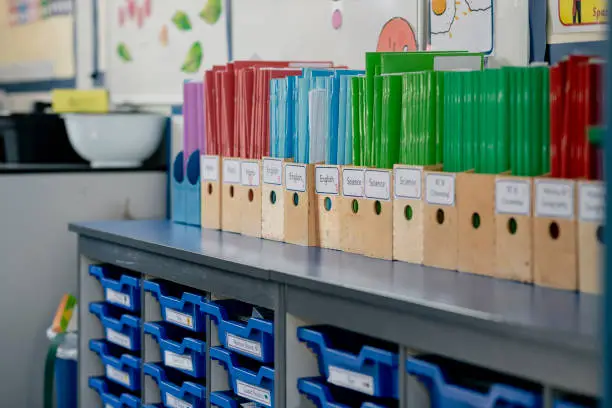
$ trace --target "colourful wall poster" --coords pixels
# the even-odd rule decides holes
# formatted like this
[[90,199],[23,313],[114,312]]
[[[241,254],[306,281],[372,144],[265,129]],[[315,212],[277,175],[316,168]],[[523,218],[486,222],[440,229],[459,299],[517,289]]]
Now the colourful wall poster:
[[256,58],[276,60],[327,60],[356,69],[365,69],[364,53],[370,51],[411,51],[417,49],[418,0],[232,0],[232,20],[233,56],[237,59],[245,59]]
[[558,17],[562,24],[568,26],[602,24],[606,24],[608,20],[608,13],[607,0],[556,0],[559,4],[559,10]]
[[114,102],[179,104],[182,100],[182,85],[184,81],[195,80],[202,80],[205,71],[214,65],[227,63],[228,51],[226,4],[225,0],[107,0],[105,26],[106,78],[111,97]]
[[494,46],[494,13],[493,0],[430,0],[429,5],[430,27],[430,44],[432,50],[450,51],[455,50],[477,52],[492,53]]

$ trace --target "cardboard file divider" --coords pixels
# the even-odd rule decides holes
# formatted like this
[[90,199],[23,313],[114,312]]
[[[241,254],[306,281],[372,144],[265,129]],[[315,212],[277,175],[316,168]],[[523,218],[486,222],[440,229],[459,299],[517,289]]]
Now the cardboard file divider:
[[601,273],[603,265],[603,224],[605,209],[605,202],[606,196],[604,183],[597,181],[580,181],[577,186],[578,190],[578,269],[579,283],[578,287],[581,292],[596,293],[602,293],[602,284]]
[[311,164],[283,163],[285,185],[284,186],[284,241],[288,243],[306,246],[319,246],[318,217],[315,189],[315,165]]
[[230,232],[240,233],[242,220],[241,215],[241,207],[239,198],[241,189],[241,159],[225,157],[222,160],[222,196],[221,200],[223,207],[221,214],[221,226],[222,230]]
[[478,174],[471,172],[463,172],[456,175],[457,224],[458,238],[457,242],[458,258],[457,267],[458,271],[490,276],[494,276],[496,260],[496,246],[495,241],[496,235],[495,212],[495,183],[496,175],[490,174]]
[[201,214],[201,225],[203,228],[216,229],[221,229],[221,215],[222,211],[221,190],[222,181],[221,172],[221,157],[212,155],[202,155],[201,158]]
[[262,225],[262,203],[261,180],[261,172],[262,160],[242,160],[241,165],[241,186],[239,193],[238,199],[240,203],[241,211],[241,232],[245,235],[255,237],[261,237]]
[[517,177],[506,175],[498,175],[495,182],[495,197],[496,235],[495,239],[496,249],[496,256],[495,277],[527,283],[533,283],[533,232],[534,234],[532,211],[533,196],[532,177]]
[[284,217],[285,213],[284,202],[284,172],[283,167],[284,159],[265,157],[263,159],[261,197],[261,234],[264,239],[279,241],[284,241]]
[[429,266],[452,270],[456,270],[458,266],[458,215],[456,203],[456,173],[432,171],[424,171],[425,182],[424,203],[424,251],[423,264]]
[[396,164],[394,168],[394,174],[393,229],[393,259],[422,265],[424,257],[424,222],[425,218],[423,197],[424,175],[424,170],[437,170],[437,166],[411,166]]
[[536,177],[534,181],[534,274],[534,284],[568,290],[577,290],[578,284],[577,227],[575,205],[575,190],[576,184],[574,180],[570,180],[542,177]]
[[334,165],[315,165],[315,183],[317,206],[319,225],[319,236],[320,246],[323,248],[341,250],[341,218],[340,214],[342,197],[340,196],[341,186],[341,181],[340,166]]
[[392,260],[393,256],[393,183],[392,170],[367,168],[342,167],[342,183],[343,199],[341,203],[341,226],[342,230],[341,245],[343,251],[359,254],[374,258]]

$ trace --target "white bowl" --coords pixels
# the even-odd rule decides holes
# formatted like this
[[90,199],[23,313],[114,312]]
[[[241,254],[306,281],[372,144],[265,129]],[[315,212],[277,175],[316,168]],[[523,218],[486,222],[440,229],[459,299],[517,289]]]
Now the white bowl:
[[92,167],[98,168],[119,167],[138,167],[155,152],[163,136],[166,121],[166,117],[160,115],[143,113],[126,114],[63,114],[70,143],[76,152],[84,159],[89,161]]

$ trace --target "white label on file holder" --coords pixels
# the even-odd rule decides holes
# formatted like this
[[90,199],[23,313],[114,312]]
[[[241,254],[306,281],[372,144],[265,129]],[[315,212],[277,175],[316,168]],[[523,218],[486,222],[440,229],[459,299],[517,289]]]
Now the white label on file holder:
[[535,201],[535,215],[538,217],[554,217],[574,219],[574,184],[571,182],[556,180],[536,180]]
[[604,217],[606,193],[603,184],[583,183],[579,183],[579,216],[581,221],[586,222],[595,222],[599,223],[603,221]]
[[109,365],[106,365],[106,375],[108,378],[125,385],[125,386],[130,387],[130,378],[128,374],[127,373]]
[[339,192],[339,169],[336,167],[329,167],[319,166],[315,168],[316,192],[318,194],[326,194],[337,195]]
[[223,183],[230,184],[239,184],[241,180],[240,164],[240,160],[223,160]]
[[271,159],[267,158],[263,160],[263,183],[266,184],[278,185],[282,185],[282,160],[276,159]]
[[192,329],[194,328],[193,324],[193,320],[192,316],[182,313],[170,308],[165,308],[166,316],[166,320],[175,324]]
[[390,172],[381,170],[366,170],[365,173],[365,190],[364,188],[366,198],[387,201],[391,199],[390,191],[391,183]]
[[342,171],[343,181],[342,185],[343,191],[343,196],[360,198],[364,197],[364,193],[365,171],[362,169],[343,169]]
[[201,158],[202,180],[216,182],[219,178],[219,156],[214,156],[202,155]]
[[236,350],[261,358],[262,356],[262,351],[261,344],[258,342],[250,340],[229,333],[226,334],[227,348]]
[[237,379],[237,394],[240,396],[254,401],[267,406],[271,406],[271,392],[263,388],[251,385]]
[[301,165],[287,164],[285,167],[285,184],[287,190],[292,191],[305,192],[307,180],[306,167],[305,165]]
[[496,212],[499,214],[509,214],[529,216],[531,212],[531,184],[525,180],[500,179],[496,181],[496,190],[495,194],[496,204]]
[[428,204],[451,206],[455,205],[455,175],[435,174],[427,174],[426,179],[426,200]]
[[131,307],[131,300],[129,295],[125,294],[122,293],[109,288],[106,288],[106,298],[108,302],[117,304],[122,305],[126,307]]
[[193,408],[193,405],[183,400],[176,397],[169,393],[166,393],[166,405],[170,408]]
[[329,375],[327,381],[333,384],[361,392],[370,395],[374,396],[374,380],[372,376],[370,376],[333,366],[329,366]]
[[247,186],[256,187],[260,185],[260,168],[258,162],[246,161],[241,162],[241,185]]
[[189,371],[193,371],[193,364],[191,356],[187,355],[182,355],[166,350],[164,352],[164,357],[165,365],[170,367],[177,368],[183,370]]
[[115,408],[109,404],[105,404],[104,408]]
[[113,343],[121,346],[128,349],[131,349],[131,341],[129,337],[114,330],[110,328],[107,328],[107,332],[106,332],[108,340]]
[[422,169],[404,168],[395,168],[394,188],[395,198],[420,200],[422,196]]

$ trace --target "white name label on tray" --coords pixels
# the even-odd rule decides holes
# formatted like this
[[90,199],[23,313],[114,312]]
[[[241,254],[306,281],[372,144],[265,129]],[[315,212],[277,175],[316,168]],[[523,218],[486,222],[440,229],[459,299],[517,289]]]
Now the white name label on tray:
[[287,164],[285,167],[285,184],[287,190],[292,191],[305,192],[306,190],[307,177],[306,170],[306,166],[301,165]]
[[258,342],[250,340],[234,335],[230,333],[226,333],[226,337],[228,348],[236,350],[261,358],[262,356],[262,351],[261,344]]
[[202,180],[209,181],[218,181],[219,177],[219,156],[215,156],[201,155],[201,162]]
[[605,200],[606,196],[603,184],[583,183],[579,183],[579,215],[581,221],[592,222],[602,222],[604,218],[605,206]]
[[427,203],[436,205],[451,206],[455,206],[455,175],[435,174],[427,174],[426,179],[426,199]]
[[129,295],[125,294],[122,293],[109,288],[107,288],[106,291],[106,297],[108,302],[122,305],[126,307],[131,307],[131,300]]
[[260,185],[260,168],[258,162],[246,161],[241,162],[241,185],[247,186],[256,187]]
[[395,182],[394,187],[395,197],[399,198],[420,200],[422,196],[422,172],[420,169],[398,168],[395,171]]
[[117,304],[122,305],[126,307],[131,307],[131,300],[129,295],[121,293],[112,289],[108,288],[106,290],[106,298],[108,302]]
[[264,184],[282,185],[282,160],[274,159],[263,159],[263,180]]
[[241,176],[240,169],[240,161],[236,160],[223,160],[223,182],[227,184],[239,184]]
[[170,408],[193,408],[193,405],[168,393],[166,393],[166,405]]
[[525,180],[519,180],[501,179],[496,181],[496,190],[495,194],[496,202],[496,212],[499,214],[509,214],[530,216],[531,210],[531,186],[529,182]]
[[263,388],[251,385],[237,379],[237,394],[240,396],[254,401],[267,406],[271,406],[271,392]]
[[390,192],[391,180],[389,171],[373,170],[365,170],[365,194],[366,198],[380,200],[391,200]]
[[315,167],[316,191],[317,194],[328,194],[337,195],[339,192],[339,169],[336,167]]
[[166,308],[166,320],[175,324],[192,329],[194,328],[193,324],[193,320],[192,316],[182,313],[170,308]]
[[373,377],[333,366],[329,366],[329,373],[328,382],[343,387],[358,391],[370,395],[374,395],[374,381]]
[[240,407],[243,408],[256,408],[256,403],[252,402],[247,402],[249,403],[244,403],[240,404]]
[[111,342],[113,343],[121,346],[128,349],[131,349],[131,341],[129,337],[114,330],[110,328],[107,328],[107,339]]
[[342,169],[343,183],[343,196],[350,197],[355,197],[360,198],[364,197],[365,192],[364,188],[365,180],[365,171],[362,169]]
[[125,385],[125,386],[129,387],[130,385],[130,378],[128,374],[127,373],[109,365],[106,365],[106,375],[108,378]]
[[166,350],[164,353],[164,357],[165,365],[171,367],[180,369],[188,371],[193,371],[193,364],[191,356],[187,355],[182,355]]
[[538,217],[545,217],[574,218],[574,183],[563,181],[536,180],[535,203],[535,215]]

